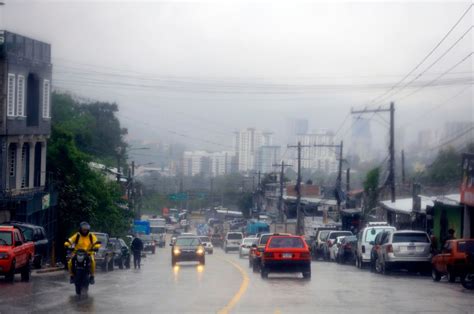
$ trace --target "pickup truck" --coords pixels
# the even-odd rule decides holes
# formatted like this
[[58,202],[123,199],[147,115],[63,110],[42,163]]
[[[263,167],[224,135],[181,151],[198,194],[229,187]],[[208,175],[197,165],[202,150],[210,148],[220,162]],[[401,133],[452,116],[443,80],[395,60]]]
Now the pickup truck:
[[30,277],[30,265],[35,253],[34,242],[26,242],[23,235],[20,230],[12,226],[0,226],[0,274],[5,276],[6,281],[13,282],[15,273],[21,273],[21,277],[22,281],[29,281]]

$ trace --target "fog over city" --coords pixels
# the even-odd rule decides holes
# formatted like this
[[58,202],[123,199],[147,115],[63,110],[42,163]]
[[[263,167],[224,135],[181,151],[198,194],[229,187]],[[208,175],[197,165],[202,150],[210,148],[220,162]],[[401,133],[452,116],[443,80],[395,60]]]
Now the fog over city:
[[[127,2],[37,1],[7,0],[3,10],[3,27],[11,31],[37,38],[51,44],[53,48],[53,88],[80,96],[119,103],[119,119],[129,131],[129,140],[181,142],[191,149],[219,150],[232,148],[233,132],[242,128],[253,127],[274,132],[274,143],[286,146],[289,119],[308,119],[308,131],[326,129],[338,132],[336,139],[350,137],[351,120],[357,116],[348,117],[352,108],[387,106],[394,100],[396,108],[396,129],[402,131],[397,146],[408,146],[417,142],[419,130],[442,128],[447,121],[473,121],[472,57],[464,58],[473,50],[472,9],[433,54],[414,72],[410,73],[443,37],[465,10],[468,2],[357,2],[261,1],[131,1]],[[385,148],[388,115],[378,114],[371,119],[371,135]],[[400,84],[396,85],[407,73],[411,74]]]

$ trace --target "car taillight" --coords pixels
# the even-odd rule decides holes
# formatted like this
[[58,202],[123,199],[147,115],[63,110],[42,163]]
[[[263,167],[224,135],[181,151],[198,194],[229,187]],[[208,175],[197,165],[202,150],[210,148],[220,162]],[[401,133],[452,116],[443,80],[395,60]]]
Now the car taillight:
[[255,251],[256,255],[256,256],[260,256],[261,254],[261,252],[257,250]]
[[311,253],[302,253],[301,252],[300,257],[304,259],[309,259],[311,257],[310,254]]
[[273,258],[274,256],[275,255],[271,252],[265,252],[264,254],[264,258]]
[[393,253],[393,247],[390,243],[388,246],[387,244],[387,250],[386,248],[387,252],[388,253]]

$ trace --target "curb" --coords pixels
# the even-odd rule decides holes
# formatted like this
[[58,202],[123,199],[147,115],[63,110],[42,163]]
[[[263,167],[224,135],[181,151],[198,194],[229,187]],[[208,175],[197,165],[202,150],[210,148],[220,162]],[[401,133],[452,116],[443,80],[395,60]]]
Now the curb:
[[36,273],[40,274],[47,273],[55,272],[64,271],[64,268],[60,267],[55,267],[57,268],[49,268],[37,270]]

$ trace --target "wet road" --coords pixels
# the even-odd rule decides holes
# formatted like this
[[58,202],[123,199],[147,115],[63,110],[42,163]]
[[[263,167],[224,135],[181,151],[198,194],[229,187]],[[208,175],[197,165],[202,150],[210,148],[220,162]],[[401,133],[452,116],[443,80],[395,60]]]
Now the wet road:
[[447,282],[435,283],[428,277],[402,274],[383,276],[359,270],[354,267],[322,262],[312,262],[312,280],[303,280],[300,275],[270,275],[269,279],[263,280],[249,268],[247,259],[239,259],[237,254],[226,254],[216,248],[215,254],[206,256],[206,266],[198,266],[189,262],[173,268],[170,263],[170,248],[158,250],[156,255],[151,255],[144,259],[142,270],[118,270],[97,274],[96,285],[90,288],[88,297],[77,298],[74,294],[73,285],[68,284],[67,273],[34,274],[30,283],[19,282],[19,275],[13,285],[0,281],[0,313],[34,312],[39,313],[88,312],[109,313],[313,313],[474,313],[474,292],[464,290],[459,283],[451,284]]

